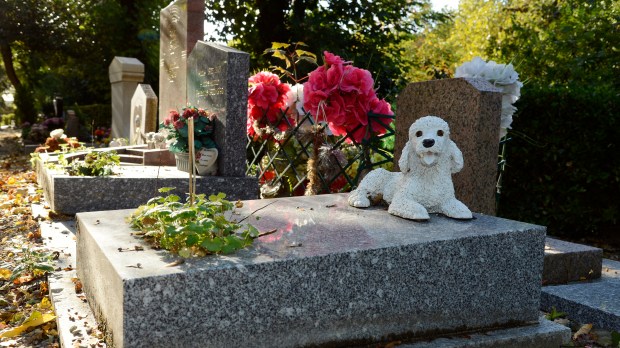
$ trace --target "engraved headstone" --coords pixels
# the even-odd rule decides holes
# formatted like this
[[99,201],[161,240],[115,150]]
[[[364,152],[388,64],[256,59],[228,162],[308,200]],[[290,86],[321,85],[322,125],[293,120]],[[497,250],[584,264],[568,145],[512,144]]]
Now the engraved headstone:
[[112,115],[112,138],[122,138],[129,139],[130,135],[131,100],[137,86],[143,81],[144,75],[144,64],[135,58],[121,57],[115,57],[109,67],[109,78],[111,83]]
[[150,132],[155,132],[157,127],[157,97],[149,84],[139,84],[135,91],[131,101],[131,107],[130,144],[133,145],[146,144],[145,135]]
[[473,211],[491,215],[495,215],[495,193],[497,178],[497,170],[501,109],[501,90],[482,79],[458,78],[428,81],[409,84],[400,94],[397,101],[396,136],[394,151],[394,166],[398,168],[397,161],[408,138],[408,130],[410,125],[419,118],[429,115],[433,115],[443,118],[451,128],[450,137],[462,151],[464,159],[464,166],[461,172],[454,174],[453,179],[456,197]]
[[163,121],[171,109],[179,110],[187,105],[186,82],[186,67],[187,57],[195,45],[196,41],[204,39],[204,16],[205,4],[204,0],[176,0],[160,12],[160,49],[159,104],[159,123]]
[[245,148],[247,140],[246,136],[247,88],[247,80],[249,73],[249,54],[220,44],[198,41],[188,58],[188,100],[190,104],[217,113],[215,128],[214,139],[219,149],[218,164],[220,175],[236,177],[245,176],[246,165],[245,160],[246,152]]

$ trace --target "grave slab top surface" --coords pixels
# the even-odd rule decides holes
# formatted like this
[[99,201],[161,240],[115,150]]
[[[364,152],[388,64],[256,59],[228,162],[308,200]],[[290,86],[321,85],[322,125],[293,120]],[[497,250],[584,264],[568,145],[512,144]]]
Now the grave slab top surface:
[[[544,235],[545,227],[478,214],[471,221],[460,221],[433,214],[429,222],[417,222],[392,216],[382,207],[359,209],[347,205],[347,193],[307,197],[300,197],[244,201],[244,206],[231,217],[240,220],[251,214],[245,221],[255,226],[261,233],[276,231],[257,239],[252,247],[228,256],[212,256],[190,259],[180,266],[165,267],[176,259],[167,252],[148,250],[139,253],[143,268],[118,266],[117,271],[122,278],[137,278],[203,270],[242,267],[269,262],[300,259],[336,254],[353,254],[358,251],[391,248],[401,246],[470,239],[475,243],[476,238],[495,236],[509,239],[511,234],[532,232]],[[135,252],[118,252],[119,248],[130,249],[144,242],[132,235],[126,219],[134,210],[130,210],[79,213],[78,218],[83,226],[94,236],[100,239],[98,242],[115,265],[135,265]]]

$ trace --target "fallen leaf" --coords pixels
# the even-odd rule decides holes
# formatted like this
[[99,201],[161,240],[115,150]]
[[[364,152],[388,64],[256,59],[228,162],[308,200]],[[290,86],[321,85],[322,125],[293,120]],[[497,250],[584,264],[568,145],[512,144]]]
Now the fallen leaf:
[[573,340],[576,340],[579,336],[587,334],[591,331],[593,325],[591,324],[585,324],[580,327],[580,328],[573,336]]
[[51,302],[48,297],[43,297],[39,305],[39,308],[44,309],[50,309],[52,306]]
[[8,269],[2,268],[0,268],[0,278],[5,279],[3,280],[8,280],[10,277],[12,273],[12,271]]
[[238,208],[242,208],[244,204],[239,200],[235,203],[235,207]]
[[30,316],[30,317],[19,326],[13,329],[0,334],[0,338],[9,338],[14,337],[19,335],[26,330],[31,327],[35,327],[43,324],[55,319],[57,317],[52,314],[42,314],[38,311],[34,311]]

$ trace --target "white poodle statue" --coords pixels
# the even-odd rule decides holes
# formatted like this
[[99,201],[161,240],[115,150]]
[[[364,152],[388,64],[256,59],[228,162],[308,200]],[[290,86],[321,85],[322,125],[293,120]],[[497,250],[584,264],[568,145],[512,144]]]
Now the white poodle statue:
[[455,198],[455,193],[451,175],[463,169],[463,156],[455,143],[449,138],[450,134],[448,123],[436,116],[425,116],[413,123],[409,129],[409,140],[403,149],[399,162],[400,172],[390,172],[381,168],[373,170],[362,180],[357,189],[351,192],[348,198],[349,205],[360,208],[369,207],[372,202],[378,202],[382,199],[389,204],[388,213],[412,220],[423,221],[429,219],[429,213],[439,213],[455,219],[472,219],[472,213],[464,204]]

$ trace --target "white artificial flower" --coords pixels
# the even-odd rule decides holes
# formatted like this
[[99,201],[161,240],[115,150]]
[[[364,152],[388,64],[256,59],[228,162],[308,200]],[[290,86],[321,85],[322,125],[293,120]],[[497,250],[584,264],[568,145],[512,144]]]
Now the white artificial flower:
[[502,90],[502,105],[500,127],[500,138],[506,135],[507,129],[511,128],[512,118],[517,109],[513,104],[520,98],[520,88],[524,85],[518,80],[519,76],[512,64],[499,64],[493,61],[486,62],[479,57],[476,57],[470,61],[465,63],[456,68],[455,77],[463,77],[482,78],[494,85]]
[[303,107],[304,101],[303,84],[297,84],[292,86],[287,94],[287,107],[295,106],[296,110],[300,116],[304,114]]
[[480,75],[485,68],[486,62],[479,57],[474,57],[471,61],[464,63],[456,69],[455,77],[480,77]]
[[50,137],[57,139],[62,139],[62,137],[64,134],[64,130],[62,129],[56,129],[50,132]]

